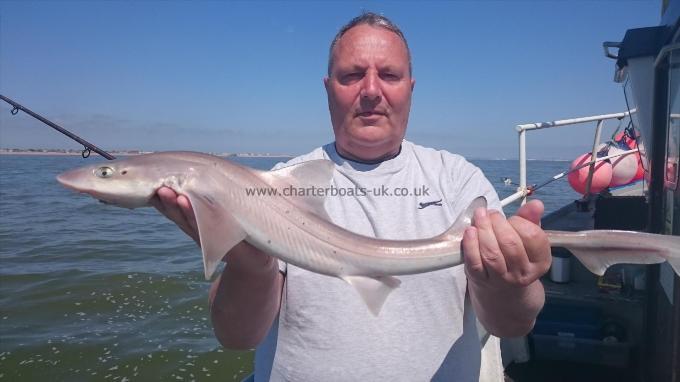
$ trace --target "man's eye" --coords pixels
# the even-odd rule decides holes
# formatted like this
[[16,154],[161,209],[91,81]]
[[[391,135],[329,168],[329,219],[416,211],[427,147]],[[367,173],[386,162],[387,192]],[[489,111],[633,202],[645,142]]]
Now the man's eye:
[[354,72],[352,73],[348,73],[342,76],[343,83],[344,82],[351,82],[360,80],[363,76],[363,73],[358,72]]
[[393,73],[383,73],[380,75],[383,80],[390,81],[395,81],[400,79],[401,78],[397,75]]

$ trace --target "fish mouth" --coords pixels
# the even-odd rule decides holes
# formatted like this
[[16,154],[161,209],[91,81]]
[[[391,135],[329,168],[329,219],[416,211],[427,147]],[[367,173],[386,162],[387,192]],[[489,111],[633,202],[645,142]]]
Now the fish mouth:
[[79,171],[68,171],[57,175],[56,179],[60,184],[66,188],[76,192],[85,194],[93,196],[101,201],[101,199],[96,191],[91,189],[85,189],[81,186],[77,186],[77,180]]

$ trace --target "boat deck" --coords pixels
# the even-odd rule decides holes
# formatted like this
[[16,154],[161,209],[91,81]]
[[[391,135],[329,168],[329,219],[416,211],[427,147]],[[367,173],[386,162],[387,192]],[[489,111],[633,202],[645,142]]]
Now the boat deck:
[[[605,346],[599,349],[613,353],[635,349],[634,345],[641,330],[642,314],[645,302],[645,292],[634,291],[627,293],[603,293],[597,286],[597,278],[575,261],[572,265],[572,281],[565,284],[554,283],[547,276],[542,279],[546,293],[546,303],[568,305],[577,309],[581,306],[591,307],[595,306],[602,307],[609,315],[616,316],[628,312],[632,317],[626,324],[630,327],[631,337],[628,343],[616,344],[612,347]],[[553,348],[548,352],[552,355],[538,354],[533,335],[528,335],[532,358],[527,362],[510,364],[505,370],[509,381],[527,382],[540,381],[639,381],[635,366],[636,350],[631,351],[629,360],[617,366],[598,364],[585,359],[581,362],[574,362],[574,358],[579,358],[573,349],[565,349],[565,360],[549,359],[560,353],[560,347],[566,345],[558,340],[554,343],[557,353]],[[595,229],[595,209],[596,201],[594,197],[589,203],[573,202],[542,218],[542,228],[549,230],[577,231]],[[611,191],[612,196],[642,196],[644,192],[642,182],[628,187]]]
[[[586,209],[581,208],[577,202],[570,203],[544,217],[541,223],[543,229],[552,230],[577,231],[594,229],[595,197],[588,204]],[[611,195],[618,197],[643,196],[645,191],[644,182],[637,182],[632,185],[611,190]]]

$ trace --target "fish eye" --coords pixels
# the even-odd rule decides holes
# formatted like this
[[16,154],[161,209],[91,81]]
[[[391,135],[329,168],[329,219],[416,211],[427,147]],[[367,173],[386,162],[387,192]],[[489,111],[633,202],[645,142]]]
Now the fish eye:
[[114,170],[110,167],[106,166],[102,166],[94,170],[94,173],[97,177],[102,178],[108,178],[112,176],[114,172]]

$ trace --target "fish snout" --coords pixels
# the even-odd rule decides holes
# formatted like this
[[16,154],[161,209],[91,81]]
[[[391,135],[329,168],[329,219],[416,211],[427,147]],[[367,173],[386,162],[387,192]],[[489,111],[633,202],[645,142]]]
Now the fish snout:
[[57,175],[56,180],[65,187],[77,191],[81,190],[77,186],[77,180],[79,179],[79,175],[80,171],[76,170],[70,170]]

